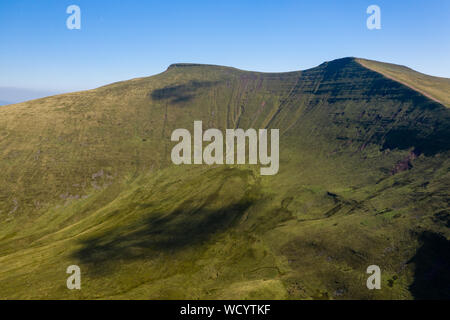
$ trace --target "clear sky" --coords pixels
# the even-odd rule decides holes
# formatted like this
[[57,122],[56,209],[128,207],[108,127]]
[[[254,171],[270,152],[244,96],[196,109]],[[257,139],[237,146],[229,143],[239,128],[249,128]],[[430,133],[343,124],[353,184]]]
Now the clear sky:
[[[355,56],[406,65],[426,74],[450,77],[450,0],[397,0],[343,1],[334,0],[252,1],[240,0],[178,1],[108,0],[0,0],[0,86],[55,91],[69,91],[92,88],[117,81],[156,74],[165,70],[171,63],[190,62],[226,65],[248,70],[275,72],[306,69],[336,58]],[[368,30],[366,26],[367,6],[375,4],[381,8],[381,30]],[[81,8],[81,30],[68,30],[66,8],[73,3]]]

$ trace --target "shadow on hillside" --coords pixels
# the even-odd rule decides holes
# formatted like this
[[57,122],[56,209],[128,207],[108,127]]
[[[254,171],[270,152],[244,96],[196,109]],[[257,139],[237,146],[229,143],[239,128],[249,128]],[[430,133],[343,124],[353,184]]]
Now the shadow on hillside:
[[223,232],[234,225],[246,210],[252,205],[252,201],[242,201],[218,210],[211,210],[203,208],[194,209],[190,208],[180,208],[170,213],[152,213],[150,217],[125,227],[120,227],[103,235],[83,241],[83,248],[73,255],[82,263],[90,266],[93,273],[103,273],[108,272],[106,265],[117,260],[151,259],[166,253],[170,254],[191,246],[199,245],[211,238],[215,234]]
[[446,126],[440,126],[436,125],[435,127],[430,126],[429,131],[433,132],[427,135],[417,129],[411,128],[404,128],[394,129],[388,132],[385,137],[385,141],[382,149],[393,149],[397,148],[403,150],[407,150],[414,147],[414,153],[418,154],[422,153],[427,156],[432,156],[438,153],[446,152],[450,150],[450,127]]
[[450,299],[450,241],[438,234],[426,231],[422,233],[419,239],[422,243],[416,254],[408,263],[415,263],[414,281],[409,288],[415,299]]
[[190,101],[194,97],[197,90],[203,88],[208,88],[216,85],[219,81],[200,81],[192,80],[185,84],[178,85],[172,86],[167,86],[160,89],[153,90],[150,95],[153,100],[167,100],[171,103],[178,103]]

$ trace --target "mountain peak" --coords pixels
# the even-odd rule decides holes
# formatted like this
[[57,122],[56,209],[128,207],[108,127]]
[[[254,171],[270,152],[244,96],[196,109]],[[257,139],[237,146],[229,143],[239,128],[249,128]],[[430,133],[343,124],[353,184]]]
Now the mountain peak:
[[178,68],[198,67],[224,67],[222,66],[210,64],[191,63],[190,63],[175,63],[168,66],[167,70]]

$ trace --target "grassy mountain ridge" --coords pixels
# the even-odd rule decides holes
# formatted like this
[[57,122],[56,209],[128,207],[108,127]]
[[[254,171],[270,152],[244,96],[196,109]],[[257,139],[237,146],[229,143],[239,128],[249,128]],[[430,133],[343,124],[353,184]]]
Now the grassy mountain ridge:
[[[156,76],[116,83],[93,90],[50,97],[0,108],[0,182],[0,296],[6,298],[273,298],[281,299],[410,298],[447,297],[449,281],[443,270],[449,265],[448,255],[435,253],[431,248],[447,252],[450,234],[448,230],[450,110],[413,89],[368,68],[353,57],[324,63],[309,70],[285,73],[260,73],[219,66],[176,64]],[[192,128],[194,120],[202,120],[204,128],[280,128],[280,172],[273,177],[262,177],[255,166],[172,166],[170,133],[177,128]],[[383,272],[382,291],[369,291],[365,286],[365,270],[369,264],[379,264]],[[67,290],[65,268],[75,263],[82,268],[83,290],[75,292]]]
[[358,59],[356,60],[364,66],[404,84],[434,100],[450,108],[450,79],[446,78],[429,76],[415,71],[407,67],[363,59]]

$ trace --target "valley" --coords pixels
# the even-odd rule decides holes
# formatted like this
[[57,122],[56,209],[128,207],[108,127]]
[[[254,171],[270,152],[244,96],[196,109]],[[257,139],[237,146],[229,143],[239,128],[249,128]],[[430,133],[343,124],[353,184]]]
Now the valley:
[[[0,299],[409,299],[450,298],[450,279],[446,271],[450,266],[449,202],[450,198],[450,111],[447,99],[447,79],[429,77],[401,67],[362,59],[345,58],[327,62],[308,70],[284,73],[260,73],[213,65],[173,64],[162,74],[115,83],[92,90],[48,97],[0,107]],[[170,157],[175,143],[170,137],[177,128],[193,128],[194,121],[202,121],[204,128],[231,129],[279,129],[279,171],[273,175],[260,175],[260,166],[247,163],[175,165]],[[77,264],[81,270],[82,290],[67,290],[66,267]],[[381,290],[368,290],[366,268],[370,265],[379,265],[382,275]]]

